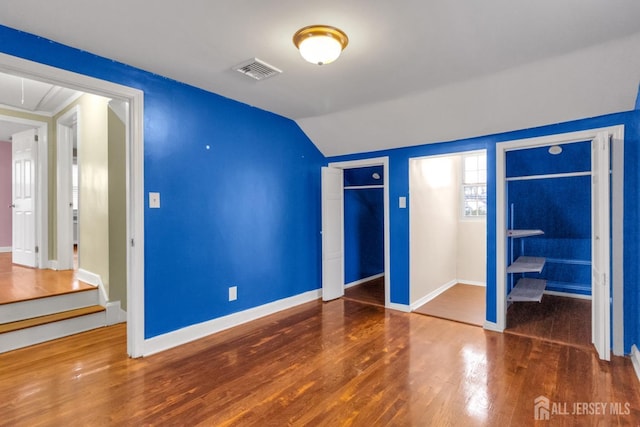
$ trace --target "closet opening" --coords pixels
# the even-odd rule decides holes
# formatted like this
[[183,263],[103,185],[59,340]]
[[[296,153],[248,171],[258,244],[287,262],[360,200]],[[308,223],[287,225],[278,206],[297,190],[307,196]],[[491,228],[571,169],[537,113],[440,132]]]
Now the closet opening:
[[345,270],[344,274],[345,290],[344,298],[385,307],[384,232],[384,175],[382,165],[345,169],[343,173],[344,197],[344,252]]
[[486,150],[410,159],[409,168],[410,274],[410,293],[411,309],[417,313],[443,318],[483,327],[486,315],[486,251],[487,173]]
[[507,322],[505,332],[542,338],[574,346],[589,347],[591,343],[591,274],[592,226],[591,221],[592,193],[591,140],[566,144],[519,149],[506,152],[507,247]]
[[622,262],[623,126],[500,143],[496,147],[496,227],[496,284],[497,330],[520,335],[530,336],[574,346],[589,347],[593,344],[601,359],[609,360],[612,348],[615,355],[623,353],[622,295],[623,289]]
[[389,267],[390,263],[389,232],[388,157],[332,163],[322,169],[322,272],[323,300],[330,300],[342,297],[348,299],[384,307],[391,307]]

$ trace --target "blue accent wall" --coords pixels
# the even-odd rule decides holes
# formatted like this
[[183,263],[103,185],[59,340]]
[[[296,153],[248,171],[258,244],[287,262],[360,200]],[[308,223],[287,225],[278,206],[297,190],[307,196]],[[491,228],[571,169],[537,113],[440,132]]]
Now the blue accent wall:
[[[145,192],[156,191],[161,192],[162,208],[145,210],[145,337],[151,337],[308,291],[321,288],[320,193],[320,167],[326,164],[326,159],[293,121],[282,117],[184,84],[38,37],[0,26],[0,50],[8,54],[136,88],[144,91],[144,142]],[[238,286],[238,301],[228,302],[229,286]]]
[[349,283],[379,274],[384,272],[384,224],[383,189],[345,189],[344,196],[344,223],[345,283]]
[[637,194],[640,175],[640,154],[638,149],[640,144],[640,111],[630,111],[535,128],[446,142],[350,155],[333,157],[328,160],[334,162],[364,159],[385,156],[389,156],[390,236],[391,265],[386,274],[390,276],[390,294],[392,303],[409,304],[409,209],[399,208],[398,197],[409,197],[409,178],[408,163],[410,158],[455,153],[474,150],[487,149],[487,195],[488,201],[487,224],[487,321],[496,322],[496,211],[495,207],[496,199],[496,143],[617,125],[625,125],[624,182],[624,319],[625,351],[629,352],[632,344],[640,343],[640,311],[638,307],[640,288],[636,279],[639,273],[638,252],[640,240],[639,227],[640,199]]

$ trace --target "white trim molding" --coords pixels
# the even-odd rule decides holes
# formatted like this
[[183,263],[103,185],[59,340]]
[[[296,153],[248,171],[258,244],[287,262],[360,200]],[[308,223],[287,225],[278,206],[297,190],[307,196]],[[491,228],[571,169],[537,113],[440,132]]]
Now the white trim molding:
[[0,253],[7,253],[12,252],[12,247],[10,246],[6,246],[8,247],[0,247]]
[[414,302],[415,303],[410,304],[410,310],[413,311],[419,307],[432,300],[438,296],[458,283],[457,279],[454,279],[442,285],[433,291],[422,297]]
[[469,285],[482,287],[486,287],[486,282],[476,281],[462,279],[458,279],[457,282],[459,284]]
[[385,308],[399,311],[407,313],[411,312],[411,306],[406,304],[390,303],[385,307]]
[[104,285],[99,274],[93,273],[83,269],[77,269],[77,279],[86,283],[90,285],[98,287],[99,291],[99,304],[106,308],[108,300],[108,296]]
[[640,381],[640,352],[635,344],[631,346],[631,352],[630,356],[636,375]]
[[321,290],[313,290],[301,294],[269,303],[239,312],[193,325],[151,338],[145,340],[144,349],[144,356],[148,356],[177,346],[185,344],[242,324],[306,303],[317,300],[321,298]]
[[375,275],[358,280],[357,280],[344,285],[345,289],[348,288],[356,286],[367,282],[373,280],[383,277],[385,275],[384,273],[380,273]]
[[504,328],[500,328],[497,323],[488,321],[485,321],[483,325],[483,328],[486,330],[502,333],[504,332]]

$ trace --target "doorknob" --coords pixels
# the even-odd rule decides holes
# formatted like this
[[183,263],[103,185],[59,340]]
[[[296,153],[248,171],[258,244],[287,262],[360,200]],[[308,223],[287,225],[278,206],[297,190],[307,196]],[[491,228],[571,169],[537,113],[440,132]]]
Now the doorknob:
[[15,208],[15,204],[12,203],[7,206],[10,208]]

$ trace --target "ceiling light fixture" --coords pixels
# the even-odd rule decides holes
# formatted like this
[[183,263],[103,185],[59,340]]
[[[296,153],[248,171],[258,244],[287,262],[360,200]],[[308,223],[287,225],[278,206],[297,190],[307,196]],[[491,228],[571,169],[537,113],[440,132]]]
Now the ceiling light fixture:
[[293,43],[299,50],[301,55],[307,61],[319,65],[328,64],[336,60],[347,45],[349,40],[345,33],[339,29],[331,26],[321,25],[313,25],[302,28],[293,35]]

